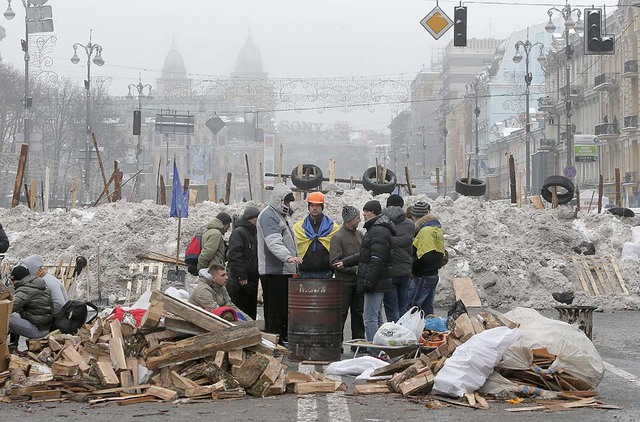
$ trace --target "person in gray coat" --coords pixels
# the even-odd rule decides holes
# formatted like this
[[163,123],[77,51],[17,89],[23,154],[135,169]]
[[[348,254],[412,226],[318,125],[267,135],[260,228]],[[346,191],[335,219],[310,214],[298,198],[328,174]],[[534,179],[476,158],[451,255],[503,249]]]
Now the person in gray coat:
[[410,280],[412,264],[412,246],[415,230],[414,222],[407,218],[403,210],[404,202],[402,197],[396,194],[391,194],[387,200],[386,204],[386,208],[382,211],[382,215],[386,215],[394,224],[396,231],[396,235],[392,240],[392,261],[388,272],[392,282],[391,290],[384,293],[384,301],[385,313],[387,321],[396,321],[408,310],[408,291],[410,284]]
[[30,255],[19,263],[29,270],[29,274],[33,276],[39,277],[43,280],[50,291],[53,302],[53,310],[55,315],[64,305],[68,300],[68,296],[63,283],[53,275],[47,273],[47,269],[45,267],[43,258],[39,255]]
[[29,269],[19,265],[12,269],[11,276],[15,290],[13,307],[13,311],[9,320],[9,332],[11,335],[12,348],[17,348],[19,336],[23,336],[34,339],[41,338],[47,335],[53,320],[53,305],[51,295],[45,283],[41,278],[29,274]]
[[288,342],[288,279],[297,273],[297,265],[302,263],[302,258],[298,257],[296,242],[288,218],[292,213],[291,204],[295,199],[291,189],[282,182],[274,186],[269,205],[260,212],[257,221],[258,270],[263,288],[263,296],[265,320],[265,331],[280,335],[280,342]]

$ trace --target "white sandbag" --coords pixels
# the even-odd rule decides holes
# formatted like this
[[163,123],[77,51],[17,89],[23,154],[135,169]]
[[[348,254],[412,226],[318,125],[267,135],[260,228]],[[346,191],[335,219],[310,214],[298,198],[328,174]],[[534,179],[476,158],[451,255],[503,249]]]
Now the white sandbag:
[[520,324],[521,338],[504,353],[502,360],[498,366],[502,368],[520,370],[529,370],[533,359],[531,349],[546,348],[549,353],[555,355],[557,359],[549,366],[549,371],[554,372],[561,370],[585,382],[594,389],[598,386],[604,376],[604,365],[601,357],[590,339],[579,329],[575,326],[562,321],[546,318],[533,309],[519,307],[505,314],[509,319]]
[[188,301],[189,297],[189,293],[185,290],[183,289],[179,289],[172,287],[170,287],[166,289],[164,293],[176,299],[182,300],[184,301]]
[[411,345],[417,344],[417,339],[415,334],[408,328],[395,323],[387,322],[382,325],[375,334],[373,340],[373,344],[378,345],[388,346]]
[[145,291],[138,299],[129,309],[143,309],[148,310],[150,306],[150,300],[151,292],[149,291]]
[[416,341],[421,338],[422,333],[424,329],[424,312],[419,307],[415,306],[410,309],[402,316],[398,320],[396,323],[397,324],[407,328],[412,332],[413,332],[416,338]]
[[621,256],[622,259],[628,259],[636,262],[640,262],[640,243],[629,242],[625,242],[622,249]]
[[448,396],[461,397],[467,393],[471,393],[479,389],[485,382],[501,359],[503,352],[517,340],[520,334],[518,329],[510,329],[506,327],[498,327],[481,332],[473,336],[465,343],[457,347],[453,354],[445,363],[443,367],[436,375],[433,388],[434,392]]
[[327,366],[324,372],[330,375],[361,375],[366,370],[370,369],[374,370],[389,365],[388,363],[376,358],[369,356],[363,356],[361,357],[333,362]]

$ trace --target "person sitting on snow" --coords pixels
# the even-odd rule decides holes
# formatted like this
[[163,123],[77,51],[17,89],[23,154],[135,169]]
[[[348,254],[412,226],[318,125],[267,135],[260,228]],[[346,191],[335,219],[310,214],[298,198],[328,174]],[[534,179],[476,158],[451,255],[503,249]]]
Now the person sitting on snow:
[[207,269],[203,269],[199,270],[199,278],[196,286],[189,298],[189,302],[226,319],[231,321],[240,320],[248,320],[249,318],[241,312],[231,300],[226,288],[228,278],[226,270],[222,265],[217,264],[213,264]]
[[18,264],[21,265],[29,270],[30,275],[37,276],[43,280],[50,291],[53,302],[53,310],[56,315],[68,300],[67,293],[61,280],[52,275],[47,273],[43,258],[39,255],[30,255]]

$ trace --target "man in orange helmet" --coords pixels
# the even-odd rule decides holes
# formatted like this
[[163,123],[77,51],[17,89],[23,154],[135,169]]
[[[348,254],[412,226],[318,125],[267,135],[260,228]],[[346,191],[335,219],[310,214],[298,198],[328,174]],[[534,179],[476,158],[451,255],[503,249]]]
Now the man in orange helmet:
[[294,235],[296,239],[298,251],[298,256],[304,261],[299,266],[300,277],[305,278],[333,278],[333,273],[329,257],[330,242],[331,238],[339,229],[338,225],[323,213],[325,201],[324,196],[321,192],[313,192],[308,195],[306,200],[308,204],[309,215],[295,224],[293,228]]

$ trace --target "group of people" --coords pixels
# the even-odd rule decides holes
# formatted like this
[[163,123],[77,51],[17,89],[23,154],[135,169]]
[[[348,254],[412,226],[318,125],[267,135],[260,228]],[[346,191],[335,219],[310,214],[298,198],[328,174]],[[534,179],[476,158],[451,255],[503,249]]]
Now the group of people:
[[[440,223],[427,202],[418,202],[405,211],[402,197],[394,194],[389,197],[384,210],[379,201],[369,201],[363,206],[364,232],[358,230],[361,220],[360,210],[350,205],[342,207],[342,227],[324,213],[325,199],[321,192],[311,192],[306,199],[308,215],[294,224],[289,221],[292,214],[293,191],[284,184],[277,184],[273,189],[270,202],[262,211],[250,206],[235,223],[229,239],[226,268],[223,236],[231,224],[231,217],[221,212],[209,224],[202,238],[203,248],[198,264],[201,283],[209,289],[221,286],[225,294],[216,294],[215,304],[205,303],[193,292],[190,301],[213,311],[217,307],[230,307],[256,319],[258,280],[262,284],[265,322],[265,331],[279,335],[282,342],[288,341],[288,286],[290,278],[332,279],[342,284],[342,317],[343,327],[350,312],[352,338],[366,338],[369,342],[384,321],[382,307],[387,321],[397,321],[411,306],[418,306],[428,314],[432,314],[439,269],[444,261],[445,247]],[[218,281],[215,274],[220,274],[226,269],[224,281]]]

